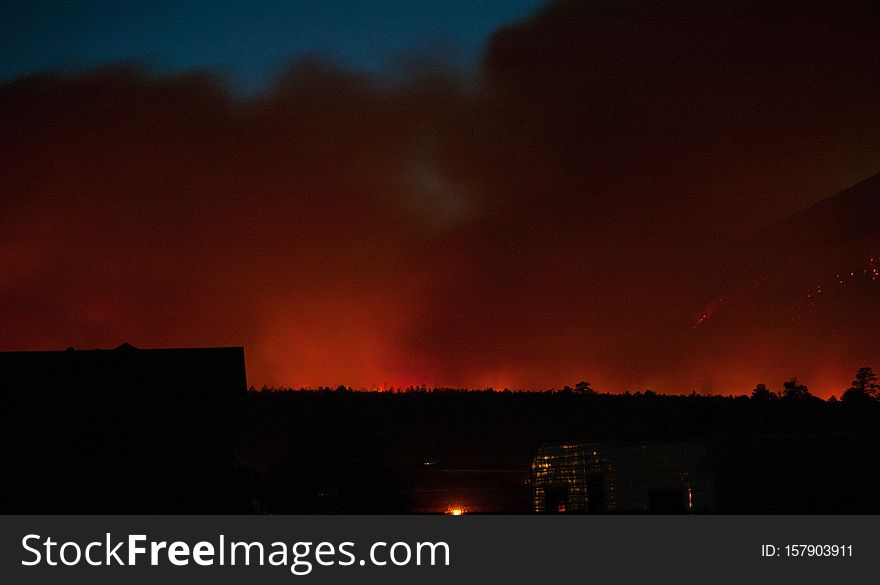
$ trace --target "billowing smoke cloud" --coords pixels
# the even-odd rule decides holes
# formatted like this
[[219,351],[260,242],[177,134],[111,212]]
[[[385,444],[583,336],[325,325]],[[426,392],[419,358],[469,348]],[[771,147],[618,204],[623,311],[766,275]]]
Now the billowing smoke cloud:
[[[743,266],[749,234],[880,170],[880,45],[876,15],[841,8],[738,7],[618,1],[553,3],[527,22],[499,31],[489,42],[479,79],[465,82],[436,65],[421,66],[384,80],[309,60],[295,65],[258,99],[241,100],[208,74],[161,77],[127,66],[77,74],[51,73],[20,79],[0,87],[0,314],[0,349],[111,347],[123,341],[144,346],[244,344],[252,383],[371,386],[416,384],[547,388],[588,378],[600,389],[745,391],[746,380],[776,382],[792,374],[843,385],[861,357],[842,351],[807,373],[797,368],[821,359],[821,343],[808,358],[794,354],[781,326],[764,328],[765,300],[740,310],[738,320],[752,324],[725,335],[694,334],[693,320],[708,302],[755,275]],[[845,317],[862,328],[856,311]],[[743,366],[750,352],[762,358]]]

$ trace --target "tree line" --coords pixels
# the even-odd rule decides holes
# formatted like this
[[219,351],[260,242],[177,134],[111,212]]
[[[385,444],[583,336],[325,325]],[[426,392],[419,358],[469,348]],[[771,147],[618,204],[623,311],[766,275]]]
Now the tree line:
[[[392,387],[374,391],[396,394],[403,393],[409,394],[418,393],[472,393],[476,392],[495,393],[536,393],[586,396],[602,394],[595,389],[589,381],[581,380],[572,386],[566,385],[562,389],[552,388],[541,391],[504,389],[500,390],[490,387],[478,389],[437,387],[429,389],[426,385],[399,387]],[[871,367],[862,367],[856,373],[855,378],[841,396],[840,401],[853,404],[880,402],[880,384],[877,376]],[[807,386],[799,381],[797,377],[791,377],[784,382],[780,392],[773,391],[764,383],[758,383],[749,396],[754,400],[759,401],[784,400],[788,401],[801,400],[823,400],[810,392]],[[339,385],[335,387],[321,386],[314,388],[300,387],[299,391],[340,394],[361,391],[349,386]],[[633,393],[628,391],[618,395],[626,396],[649,397],[657,396],[656,392],[650,389]],[[263,386],[259,392],[285,392],[296,391],[295,388]],[[838,402],[837,396],[833,395],[827,401]],[[254,392],[259,391],[251,385],[249,391]],[[696,396],[695,392],[690,396]]]

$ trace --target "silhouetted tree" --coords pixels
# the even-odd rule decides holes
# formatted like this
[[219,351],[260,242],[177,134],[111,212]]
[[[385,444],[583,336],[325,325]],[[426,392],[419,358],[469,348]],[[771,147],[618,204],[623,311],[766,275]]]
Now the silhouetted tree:
[[591,384],[587,381],[583,381],[578,382],[574,387],[574,392],[578,394],[595,394],[596,392],[591,386]]
[[766,385],[760,382],[752,391],[751,398],[755,400],[773,400],[778,398],[778,395],[774,392],[768,389]]
[[880,385],[877,380],[877,376],[870,367],[863,367],[857,371],[855,379],[852,384],[842,395],[842,399],[847,402],[860,402],[870,400],[875,400],[880,398]]
[[799,383],[796,377],[792,377],[783,384],[784,389],[782,397],[785,399],[794,400],[804,399],[810,396],[807,386]]

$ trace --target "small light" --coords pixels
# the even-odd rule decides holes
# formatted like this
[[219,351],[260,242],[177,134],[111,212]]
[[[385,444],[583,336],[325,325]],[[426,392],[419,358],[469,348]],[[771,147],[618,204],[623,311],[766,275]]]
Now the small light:
[[448,509],[447,514],[454,516],[459,516],[464,515],[466,510],[464,507],[458,506],[453,506]]

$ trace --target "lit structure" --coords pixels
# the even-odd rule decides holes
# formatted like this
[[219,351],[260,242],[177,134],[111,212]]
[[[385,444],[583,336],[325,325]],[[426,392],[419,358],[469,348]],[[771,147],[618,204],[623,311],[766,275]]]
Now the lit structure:
[[707,449],[703,443],[695,442],[620,444],[602,444],[581,442],[544,446],[537,451],[532,462],[531,479],[533,511],[537,513],[593,513],[626,512],[693,513],[713,511],[715,507],[714,478]]
[[597,447],[588,443],[572,443],[542,447],[536,454],[532,463],[531,476],[534,511],[540,513],[573,513],[602,512],[615,509],[614,479],[610,463],[600,453]]

